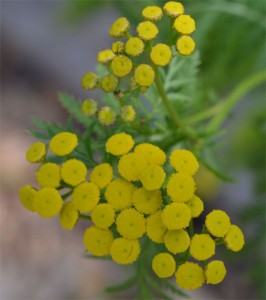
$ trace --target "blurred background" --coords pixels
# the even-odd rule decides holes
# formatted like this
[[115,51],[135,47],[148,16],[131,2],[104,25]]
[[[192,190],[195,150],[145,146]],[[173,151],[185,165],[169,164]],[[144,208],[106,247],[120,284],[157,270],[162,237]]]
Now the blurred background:
[[[66,91],[81,99],[89,95],[80,88],[80,80],[83,74],[95,69],[97,52],[110,47],[111,40],[108,36],[109,27],[116,18],[122,15],[130,19],[133,29],[140,18],[141,8],[149,4],[161,4],[166,1],[138,1],[137,10],[135,1],[27,1],[2,1],[1,6],[1,207],[0,213],[1,231],[1,300],[122,299],[134,298],[134,289],[120,295],[107,295],[102,289],[108,285],[118,282],[127,276],[128,270],[107,261],[85,259],[81,257],[83,250],[83,235],[87,222],[81,220],[73,232],[60,229],[58,219],[46,220],[25,210],[19,203],[17,194],[19,187],[25,184],[35,184],[35,167],[25,162],[25,151],[35,141],[25,130],[31,127],[31,117],[35,117],[64,124],[68,116],[56,98],[59,91]],[[198,193],[205,202],[206,214],[214,208],[227,210],[232,222],[240,225],[246,236],[246,247],[239,253],[231,253],[225,250],[218,254],[224,258],[228,273],[223,283],[217,286],[206,286],[190,294],[195,299],[265,299],[265,106],[265,85],[258,87],[247,94],[232,113],[225,127],[226,131],[219,143],[217,153],[224,171],[235,179],[235,183],[223,182],[206,169],[201,169],[197,178]],[[217,1],[199,1],[183,0],[186,10],[197,20],[197,31],[194,36],[200,52],[197,93],[206,107],[213,105],[243,80],[265,68],[265,0]],[[92,96],[100,101],[100,95],[93,91]]]

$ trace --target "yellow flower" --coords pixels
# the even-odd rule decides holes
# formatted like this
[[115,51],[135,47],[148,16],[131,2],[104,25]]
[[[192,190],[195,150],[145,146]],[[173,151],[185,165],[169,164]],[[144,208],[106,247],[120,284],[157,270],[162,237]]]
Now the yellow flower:
[[140,38],[136,37],[130,37],[125,44],[125,51],[128,55],[133,56],[137,56],[141,54],[144,50],[144,44],[142,40]]
[[105,106],[103,107],[102,107],[98,115],[99,122],[103,125],[108,126],[112,125],[115,122],[116,118],[116,114],[114,110],[110,107],[109,106]]
[[113,181],[107,186],[105,193],[105,197],[108,203],[109,203],[117,210],[121,210],[127,208],[129,208],[132,204],[132,196],[134,189],[134,185],[127,181],[122,179],[117,179]]
[[116,156],[119,156],[127,153],[132,149],[134,145],[134,141],[131,135],[129,135],[125,133],[118,133],[109,138],[106,143],[106,152]]
[[90,226],[92,227],[87,228],[84,235],[84,243],[86,250],[91,252],[93,255],[98,256],[102,256],[110,254],[110,250],[113,240],[113,236],[112,232],[108,229],[104,229],[98,228],[94,226]]
[[72,202],[75,208],[81,212],[82,213],[86,213],[91,211],[95,208],[99,201],[100,195],[100,193],[98,188],[94,183],[88,182],[84,182],[74,188],[72,196]]
[[115,75],[119,77],[123,77],[127,75],[131,72],[133,64],[131,59],[124,55],[118,55],[112,60],[111,67],[112,71]]
[[162,18],[163,14],[162,9],[160,7],[156,6],[146,6],[142,11],[142,16],[146,19],[154,22],[158,21]]
[[206,280],[207,284],[217,284],[223,281],[224,278],[226,274],[226,270],[225,266],[223,262],[218,260],[214,260],[214,261],[209,262],[206,268],[205,273]]
[[144,156],[145,158],[145,159],[149,165],[158,165],[160,166],[164,164],[166,160],[166,156],[164,152],[158,147],[152,144],[147,143],[144,143],[137,145],[134,150],[134,152],[138,153]]
[[121,118],[126,122],[131,122],[135,119],[136,115],[136,112],[133,106],[129,105],[128,105],[121,107]]
[[111,246],[110,254],[111,254],[113,261],[114,261],[119,264],[130,264],[136,261],[140,253],[140,244],[138,240],[130,240],[123,238],[118,238],[113,241],[113,242]]
[[101,88],[106,92],[114,92],[116,90],[118,83],[118,81],[116,77],[112,75],[107,75],[103,77],[101,81]]
[[171,198],[173,201],[180,202],[185,202],[192,198],[195,190],[195,183],[192,177],[188,175],[180,173],[174,173],[176,174],[172,174],[167,184],[167,193]]
[[172,203],[164,207],[162,214],[162,219],[165,226],[170,230],[176,230],[188,227],[191,219],[191,211],[188,206],[184,203]]
[[234,225],[231,225],[231,226],[228,233],[226,235],[224,239],[226,246],[226,247],[232,251],[236,252],[240,251],[243,247],[245,243],[244,236],[241,230],[238,226]]
[[143,171],[141,173],[140,178],[139,178],[145,189],[149,191],[157,190],[161,188],[164,182],[166,175],[166,174],[161,166],[155,165],[150,165],[146,167],[145,168],[145,164],[143,164],[142,167]]
[[187,174],[193,176],[197,171],[199,167],[199,164],[196,158],[193,154],[193,153],[187,150],[181,149],[177,149],[172,152],[170,156],[170,163],[173,168],[178,172]]
[[169,46],[165,44],[160,43],[156,45],[151,49],[150,57],[154,64],[158,65],[159,66],[164,66],[168,65],[171,60],[172,56],[172,52],[170,47]]
[[115,219],[115,211],[112,205],[111,205],[107,203],[103,203],[96,206],[91,213],[91,217],[92,221],[97,227],[101,228],[106,229],[112,225],[114,223]]
[[64,229],[72,230],[76,224],[78,220],[79,215],[78,212],[72,203],[73,202],[65,202],[62,207],[60,213],[59,219],[61,227]]
[[112,49],[113,53],[118,54],[122,54],[124,50],[124,43],[120,41],[115,41],[117,42],[113,42],[112,45]]
[[60,170],[61,172],[60,166],[54,163],[46,163],[41,166],[36,174],[37,180],[40,186],[43,187],[47,186],[48,187],[53,187],[55,188],[59,186],[60,184],[61,179],[61,175]]
[[73,152],[73,150],[77,147],[78,143],[78,139],[76,134],[68,132],[62,132],[57,134],[50,140],[49,147],[52,153],[59,156],[64,156],[69,154]]
[[142,40],[147,41],[154,39],[158,34],[159,31],[158,30],[157,26],[153,23],[149,21],[146,21],[139,23],[137,27],[137,31],[138,35]]
[[81,110],[82,112],[85,116],[92,116],[96,114],[97,110],[97,102],[95,100],[91,99],[87,99],[82,102]]
[[103,163],[96,166],[95,166],[90,175],[90,181],[95,184],[101,189],[105,187],[111,182],[113,175],[113,169],[111,165],[107,163]]
[[179,266],[175,275],[176,275],[176,283],[182,288],[188,290],[194,290],[200,288],[203,284],[205,280],[204,273],[203,269],[196,263],[190,262],[185,262],[185,263]]
[[118,171],[121,176],[125,179],[129,181],[138,181],[142,172],[144,166],[145,167],[146,166],[146,162],[144,158],[139,154],[133,153],[129,153],[121,157],[118,163]]
[[26,157],[27,161],[33,163],[37,163],[41,161],[42,161],[46,154],[46,145],[42,142],[36,142],[27,150],[26,155]]
[[116,55],[111,51],[113,50],[107,49],[105,50],[103,50],[99,52],[97,56],[97,60],[99,63],[106,64],[110,62],[114,59]]
[[167,230],[162,220],[162,212],[160,211],[157,212],[151,215],[147,218],[147,224],[146,231],[147,235],[153,242],[158,243],[163,243],[163,238]]
[[33,205],[34,209],[41,217],[45,218],[49,218],[53,217],[59,213],[63,204],[63,201],[60,194],[56,189],[49,187],[44,187],[44,188],[36,192],[33,201]]
[[133,208],[129,208],[124,210],[118,215],[116,220],[117,230],[124,238],[131,239],[136,239],[142,237],[146,230],[145,226],[146,228],[145,220],[144,216]]
[[134,191],[132,200],[133,204],[138,211],[145,214],[152,214],[156,212],[160,207],[162,202],[162,197],[161,192],[160,190],[152,191],[147,191],[145,188],[141,187],[143,188],[139,188]]
[[174,274],[176,267],[176,263],[173,257],[173,256],[168,253],[160,253],[156,255],[155,255],[152,261],[152,268],[153,270],[159,278],[166,278],[170,277]]
[[155,73],[153,69],[150,65],[145,64],[141,64],[135,69],[134,78],[135,82],[142,87],[149,87],[154,81],[155,77]]
[[184,14],[184,6],[179,2],[174,1],[170,1],[166,3],[165,2],[163,9],[168,16],[171,17],[176,17],[180,15]]
[[185,14],[178,16],[175,20],[173,25],[175,29],[178,33],[185,34],[185,35],[190,34],[194,32],[196,28],[195,26],[195,22],[193,18],[189,15],[183,15]]
[[71,159],[63,163],[61,170],[62,179],[63,179],[65,183],[70,184],[68,185],[76,186],[82,182],[85,181],[87,173],[87,169],[84,163],[83,162],[76,159]]
[[197,217],[201,214],[204,209],[204,205],[202,200],[198,197],[196,195],[192,195],[194,196],[188,201],[186,203],[189,207],[191,210],[192,218],[196,218]]
[[188,234],[185,230],[181,229],[182,230],[173,230],[167,231],[167,232],[164,237],[164,243],[166,247],[170,252],[174,254],[181,253],[185,251],[189,248],[190,242],[190,238]]
[[90,73],[86,73],[82,78],[81,84],[84,90],[91,90],[95,89],[97,85],[97,81],[98,79],[96,74],[92,72],[88,72]]
[[213,236],[218,237],[223,237],[227,234],[229,230],[231,225],[229,216],[223,211],[221,210],[214,210],[206,216],[205,224],[208,230]]
[[19,197],[20,201],[25,208],[33,212],[35,212],[34,203],[33,205],[34,198],[36,194],[37,191],[32,187],[29,185],[25,185],[19,189]]
[[189,36],[184,35],[177,39],[176,44],[176,49],[179,53],[181,55],[187,56],[191,54],[192,54],[195,49],[195,41]]
[[120,17],[112,24],[110,29],[109,32],[110,36],[117,38],[124,37],[129,30],[130,28],[130,24],[128,20],[124,17]]
[[200,261],[208,259],[214,255],[215,253],[215,243],[214,241],[209,234],[196,234],[192,237],[190,247],[190,253],[192,257]]

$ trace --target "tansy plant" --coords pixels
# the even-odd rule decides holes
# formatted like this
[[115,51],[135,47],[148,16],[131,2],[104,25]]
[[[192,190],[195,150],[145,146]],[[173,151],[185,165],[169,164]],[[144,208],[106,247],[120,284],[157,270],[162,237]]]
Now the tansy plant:
[[[183,93],[182,80],[188,81],[187,75],[195,72],[197,52],[190,57],[196,47],[191,35],[196,29],[194,18],[184,12],[182,3],[171,1],[164,4],[163,9],[157,6],[148,6],[142,10],[143,21],[138,24],[132,36],[129,21],[124,17],[119,18],[111,25],[109,33],[115,39],[110,48],[99,52],[97,58],[99,65],[96,73],[88,72],[82,79],[82,85],[85,90],[101,89],[104,93],[101,103],[89,97],[80,103],[67,94],[60,94],[60,100],[70,113],[70,117],[65,127],[39,120],[34,121],[41,130],[31,132],[40,139],[27,150],[26,157],[29,162],[41,164],[35,175],[40,188],[24,185],[19,192],[20,201],[25,208],[45,218],[57,217],[63,229],[72,230],[82,218],[89,225],[84,234],[85,257],[110,259],[119,264],[132,265],[132,276],[120,284],[109,288],[108,292],[118,292],[136,285],[139,299],[151,299],[157,295],[164,299],[171,299],[167,291],[186,297],[181,289],[190,290],[198,289],[204,284],[219,284],[227,274],[224,262],[215,257],[216,248],[221,245],[234,252],[241,250],[244,244],[243,232],[223,210],[215,210],[206,213],[205,220],[200,229],[194,230],[194,220],[200,216],[204,209],[204,202],[197,196],[194,176],[198,170],[200,161],[204,161],[202,149],[208,148],[209,137],[219,128],[224,115],[215,115],[204,131],[192,128],[184,119],[189,112],[188,99]],[[169,25],[169,36],[159,36],[159,27],[162,17]],[[74,129],[73,118],[83,125],[84,130]],[[204,119],[201,114],[193,118]],[[176,284],[170,280],[174,275]]]

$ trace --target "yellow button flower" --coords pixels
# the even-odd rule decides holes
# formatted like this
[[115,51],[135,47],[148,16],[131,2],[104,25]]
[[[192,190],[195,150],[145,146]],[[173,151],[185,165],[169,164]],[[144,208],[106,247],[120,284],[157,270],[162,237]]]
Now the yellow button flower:
[[110,107],[108,106],[103,106],[99,112],[98,116],[99,122],[103,125],[108,126],[113,125],[116,119],[116,114],[114,110]]
[[137,27],[137,31],[138,35],[142,40],[147,41],[154,39],[158,34],[158,29],[156,25],[150,21],[146,21],[139,23]]
[[217,284],[221,282],[222,282],[225,277],[226,273],[226,269],[224,264],[223,262],[218,260],[214,260],[214,261],[209,262],[206,268],[205,273],[206,280],[207,284]]
[[42,217],[45,218],[49,218],[53,217],[59,213],[63,204],[63,201],[60,194],[56,189],[49,187],[44,187],[44,188],[36,192],[33,201],[34,210]]
[[161,191],[159,190],[153,191],[149,191],[142,187],[135,190],[133,194],[133,204],[138,211],[145,214],[152,214],[156,212],[160,207],[162,202],[162,198]]
[[128,105],[121,107],[121,117],[124,121],[128,123],[133,121],[134,120],[136,116],[136,112],[133,106],[129,105]]
[[185,230],[181,229],[181,230],[168,230],[164,237],[164,243],[166,247],[170,252],[174,254],[181,253],[185,251],[189,248],[190,242],[190,238],[188,234]]
[[164,241],[163,239],[167,229],[162,220],[162,212],[160,211],[157,212],[151,215],[147,218],[147,224],[146,231],[147,235],[153,242],[158,243],[163,243]]
[[96,74],[92,72],[89,72],[85,74],[82,78],[81,82],[81,86],[82,86],[84,90],[92,90],[96,88],[97,84],[98,78]]
[[168,16],[171,17],[176,17],[180,15],[184,14],[184,6],[179,2],[174,1],[170,1],[166,3],[165,2],[163,9]]
[[165,66],[169,64],[171,60],[172,56],[172,52],[170,47],[169,46],[165,44],[160,43],[156,45],[151,49],[150,57],[154,64],[158,65],[159,66]]
[[120,17],[112,24],[110,29],[109,32],[110,36],[117,38],[124,37],[129,30],[130,28],[130,24],[128,20],[124,17]]
[[168,253],[160,253],[156,255],[155,255],[152,261],[152,268],[156,275],[160,278],[166,278],[170,277],[175,273],[176,267],[176,263],[173,257],[173,256]]
[[194,194],[195,188],[195,183],[192,177],[188,175],[180,173],[174,173],[176,174],[172,174],[167,184],[167,193],[171,198],[173,201],[180,202],[185,202],[192,198]]
[[59,156],[64,156],[69,154],[73,152],[73,150],[77,147],[78,143],[78,139],[76,134],[69,132],[62,132],[57,134],[50,140],[49,147],[52,153]]
[[95,166],[90,175],[90,181],[95,184],[101,189],[107,186],[111,181],[113,177],[113,169],[111,165],[107,163],[103,163],[96,166]]
[[55,188],[59,186],[60,185],[61,177],[61,170],[60,166],[54,163],[46,163],[41,166],[36,174],[37,180],[40,186],[43,187],[47,186],[48,187],[53,187]]
[[231,225],[231,226],[228,233],[226,235],[224,239],[226,246],[226,247],[232,251],[236,252],[240,251],[243,247],[245,243],[244,236],[241,230],[238,226],[234,225]]
[[196,263],[190,262],[185,262],[185,263],[179,266],[175,275],[176,275],[176,283],[182,288],[188,290],[194,290],[200,288],[203,284],[205,280],[204,273],[203,269]]
[[191,210],[192,218],[195,218],[199,216],[203,211],[204,210],[204,206],[203,202],[200,198],[195,195],[193,195],[193,197],[188,201],[185,203],[188,205]]
[[116,90],[118,83],[118,81],[116,77],[112,75],[107,75],[103,77],[100,84],[101,84],[101,88],[106,92],[114,92]]
[[189,36],[184,35],[177,39],[176,44],[176,49],[179,53],[181,55],[187,56],[193,53],[195,49],[195,41]]
[[118,54],[122,54],[124,51],[124,43],[120,41],[115,41],[117,42],[112,43],[112,49],[113,53]]
[[175,20],[173,25],[177,32],[185,35],[190,34],[194,32],[196,28],[194,19],[189,15],[183,15],[185,14],[178,16]]
[[62,179],[63,179],[65,183],[70,184],[68,185],[76,186],[82,182],[85,181],[87,173],[87,169],[84,163],[83,162],[76,159],[71,159],[63,163],[61,170]]
[[142,11],[142,16],[147,20],[153,21],[154,22],[158,21],[162,18],[163,14],[163,12],[161,8],[157,6],[146,6]]
[[25,208],[33,212],[35,212],[34,203],[33,205],[34,198],[36,194],[37,191],[32,187],[29,185],[25,185],[19,189],[19,197],[20,201]]
[[142,40],[140,38],[136,37],[130,37],[125,44],[125,51],[128,55],[133,56],[137,56],[141,54],[144,50],[144,44]]
[[131,72],[133,64],[131,59],[124,55],[118,55],[112,60],[111,67],[112,71],[115,75],[119,77],[123,77],[127,75]]
[[138,153],[144,156],[145,158],[145,159],[149,165],[158,165],[160,166],[164,164],[166,160],[166,156],[164,152],[158,147],[152,144],[147,143],[143,143],[137,145],[134,150],[135,153]]
[[46,145],[42,142],[36,142],[27,150],[26,155],[26,157],[27,161],[33,163],[37,163],[41,161],[42,161],[46,154]]
[[183,203],[173,203],[168,205],[163,209],[162,214],[162,219],[165,226],[170,230],[176,230],[185,228],[189,226],[189,223],[191,219],[191,211],[187,205]]
[[192,237],[190,247],[190,253],[192,257],[200,261],[208,259],[214,255],[215,253],[215,243],[213,239],[211,238],[209,234],[196,234]]
[[82,213],[86,213],[91,211],[95,208],[99,201],[100,195],[100,193],[98,188],[94,183],[88,182],[84,182],[74,188],[72,196],[72,202],[75,208],[81,212]]
[[121,157],[118,163],[118,171],[121,176],[125,179],[129,181],[138,181],[143,170],[144,169],[142,168],[146,166],[146,162],[144,158],[144,157],[139,154],[135,153],[129,153]]
[[166,174],[161,166],[155,165],[150,165],[146,167],[143,165],[142,167],[143,169],[139,178],[141,182],[146,190],[151,191],[157,190],[161,188],[164,182],[166,175]]
[[118,133],[109,138],[106,143],[106,152],[116,156],[120,156],[127,153],[132,149],[134,145],[134,141],[131,135],[129,135],[125,133]]
[[199,164],[196,158],[191,151],[186,150],[182,149],[177,149],[172,152],[170,156],[170,163],[173,168],[178,172],[187,174],[193,176],[197,171],[199,167]]
[[87,99],[82,102],[81,110],[82,112],[85,116],[92,116],[96,114],[97,110],[97,106],[98,106],[96,101],[92,99]]
[[113,241],[113,242],[111,246],[110,254],[111,254],[113,261],[114,261],[119,264],[130,264],[136,261],[140,253],[140,244],[138,240],[130,240],[123,238],[118,238]]
[[106,64],[110,62],[114,59],[116,55],[111,51],[113,50],[107,49],[105,50],[103,50],[99,52],[97,56],[97,60],[99,63]]
[[112,205],[111,205],[107,203],[103,203],[96,206],[91,213],[91,217],[92,221],[97,227],[101,228],[106,229],[112,225],[114,223],[115,219],[115,211]]
[[129,208],[132,204],[132,196],[134,189],[134,185],[127,181],[122,179],[117,179],[113,181],[107,186],[105,193],[105,197],[108,203],[109,203],[117,210],[121,210],[127,208]]
[[62,207],[60,213],[59,219],[61,227],[64,229],[72,230],[76,224],[78,220],[79,214],[78,212],[72,203],[73,202],[65,202]]
[[206,216],[205,224],[208,230],[213,236],[217,237],[221,237],[225,236],[228,232],[230,228],[231,225],[229,216],[223,211],[221,210],[214,210]]
[[129,208],[124,210],[118,215],[116,220],[117,230],[124,238],[131,239],[136,239],[142,237],[146,230],[145,221],[145,220],[144,216],[133,208]]
[[92,227],[87,228],[84,235],[84,243],[86,250],[91,252],[93,255],[98,256],[104,256],[110,254],[110,250],[113,240],[113,236],[112,232],[108,229],[104,229],[98,228],[94,226],[90,226]]
[[142,87],[149,87],[154,81],[155,77],[155,73],[153,69],[150,65],[145,64],[141,64],[135,69],[134,78],[135,82]]

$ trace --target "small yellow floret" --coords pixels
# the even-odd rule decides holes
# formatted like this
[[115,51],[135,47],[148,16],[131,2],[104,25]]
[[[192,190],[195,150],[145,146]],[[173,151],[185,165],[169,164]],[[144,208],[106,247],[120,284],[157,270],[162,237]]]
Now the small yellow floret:
[[107,163],[103,163],[96,166],[95,166],[90,175],[90,181],[95,184],[101,189],[107,186],[111,181],[113,177],[113,169],[111,165]]
[[152,268],[153,270],[159,278],[166,278],[171,277],[174,273],[176,269],[176,263],[173,256],[168,253],[160,253],[156,255],[155,255],[152,261]]
[[116,114],[114,110],[110,107],[108,106],[103,106],[99,112],[98,117],[100,123],[106,126],[110,126],[110,125],[114,124],[114,123],[116,119]]
[[88,72],[90,73],[86,73],[82,78],[81,84],[84,90],[91,90],[95,89],[97,85],[97,81],[98,79],[96,74],[92,72]]
[[188,234],[185,230],[181,229],[181,230],[168,230],[164,237],[164,243],[166,247],[170,252],[174,254],[181,253],[185,251],[189,248],[190,242],[190,238]]
[[113,236],[112,232],[108,229],[104,229],[98,228],[94,226],[90,226],[92,227],[87,228],[84,235],[84,243],[86,250],[91,252],[93,255],[98,256],[102,256],[110,254],[110,250],[113,240]]
[[166,175],[166,174],[162,167],[157,165],[150,165],[146,167],[143,165],[142,167],[143,169],[139,178],[145,189],[149,191],[157,190],[161,188],[164,182]]
[[192,54],[195,49],[195,41],[189,36],[184,35],[177,39],[176,44],[176,49],[179,53],[180,55],[187,56],[191,54]]
[[155,73],[153,69],[150,65],[145,64],[141,64],[135,69],[134,78],[135,82],[142,87],[149,87],[154,81],[155,77]]
[[208,259],[214,255],[215,253],[215,243],[214,241],[209,234],[196,234],[192,237],[190,247],[190,253],[192,257],[200,261]]
[[131,59],[124,55],[118,55],[112,60],[111,67],[112,71],[115,75],[119,77],[123,77],[127,75],[131,72],[133,66],[132,61]]
[[131,135],[129,135],[125,133],[118,133],[109,138],[106,143],[106,152],[116,156],[120,156],[127,153],[132,149],[134,145],[134,141]]
[[185,262],[185,263],[179,266],[175,275],[176,275],[176,283],[182,288],[188,290],[193,290],[197,289],[201,287],[205,281],[204,272],[202,268],[196,263],[190,262]]
[[153,242],[158,243],[163,243],[164,241],[163,239],[167,229],[162,220],[162,213],[163,212],[159,211],[147,218],[147,224],[146,231],[147,235]]
[[205,224],[208,230],[213,236],[218,237],[223,237],[227,234],[229,230],[231,225],[229,216],[223,211],[221,210],[214,210],[206,216]]
[[152,144],[146,143],[142,143],[144,144],[140,144],[135,147],[134,152],[138,153],[144,156],[145,158],[145,159],[149,165],[160,165],[160,166],[164,164],[166,160],[166,156],[165,154],[159,147]]
[[99,52],[97,56],[97,60],[99,63],[106,64],[110,62],[114,59],[116,55],[111,51],[113,50],[107,49],[105,50],[103,50]]
[[122,54],[124,50],[124,43],[120,41],[115,41],[117,42],[112,43],[112,51],[116,54]]
[[69,154],[73,152],[73,150],[77,147],[78,143],[78,139],[76,134],[69,132],[63,132],[55,135],[51,140],[49,144],[49,147],[52,153],[59,156],[64,156]]
[[76,224],[78,220],[79,214],[78,212],[72,203],[73,202],[65,202],[62,207],[60,213],[59,219],[61,227],[64,229],[72,230]]
[[199,164],[196,158],[191,151],[186,150],[182,149],[177,149],[172,152],[170,156],[170,163],[174,169],[178,172],[187,174],[193,176],[197,171],[199,167]]
[[184,14],[184,6],[179,2],[174,1],[170,1],[166,3],[165,2],[163,9],[168,16],[171,17],[176,17],[182,14]]
[[192,177],[188,175],[180,173],[176,173],[172,175],[171,176],[167,184],[167,193],[171,198],[173,201],[178,202],[185,202],[192,198],[194,194],[195,188],[195,183]]
[[189,207],[184,203],[173,203],[166,206],[165,207],[162,213],[162,219],[165,226],[170,230],[176,230],[185,228],[189,226],[189,223],[191,219],[191,211]]
[[36,189],[35,189],[29,185],[25,185],[19,189],[19,197],[20,201],[25,208],[33,212],[35,212],[34,203],[33,205],[34,198],[36,194]]
[[87,169],[85,165],[82,161],[75,159],[70,159],[63,163],[61,170],[62,179],[63,179],[65,183],[70,184],[68,185],[76,186],[82,182],[85,181],[87,173]]
[[171,60],[172,56],[172,52],[170,47],[169,46],[165,44],[160,43],[156,45],[151,49],[150,57],[154,64],[158,65],[159,66],[165,66],[169,64]]
[[130,28],[130,24],[128,20],[124,17],[120,17],[112,24],[110,29],[109,32],[110,36],[117,38],[124,37],[129,30]]
[[142,187],[143,188],[136,189],[133,194],[133,204],[138,211],[145,214],[152,214],[156,212],[160,207],[162,202],[162,198],[161,191],[159,190],[153,191],[149,191]]
[[111,254],[113,261],[114,261],[119,264],[130,264],[136,261],[140,253],[140,244],[138,240],[130,240],[123,238],[118,238],[113,241],[113,242],[111,246],[110,254]]
[[146,21],[139,23],[137,27],[137,31],[138,35],[142,40],[147,41],[154,39],[158,34],[158,29],[156,25],[150,21]]
[[101,228],[106,229],[112,225],[114,223],[115,219],[115,211],[112,205],[111,205],[107,203],[103,203],[96,206],[91,213],[91,217],[92,221],[97,227]]
[[130,37],[125,44],[125,51],[128,55],[133,56],[137,56],[141,54],[144,50],[144,44],[142,40],[140,38],[136,37]]
[[118,83],[118,81],[116,77],[112,75],[107,75],[103,77],[100,84],[102,89],[106,92],[114,92],[116,90]]
[[209,262],[207,266],[205,271],[206,281],[207,284],[217,284],[221,282],[222,282],[225,277],[226,273],[226,269],[224,264],[223,262],[218,260],[214,260],[214,261]]
[[226,246],[226,247],[232,251],[236,252],[240,251],[243,247],[245,243],[244,237],[243,233],[239,227],[235,225],[231,225],[231,226],[228,233],[226,235],[224,239]]
[[158,21],[162,18],[163,14],[163,12],[161,8],[157,6],[146,6],[142,11],[142,16],[147,20],[153,21],[154,22]]
[[192,195],[194,196],[188,201],[186,203],[190,208],[191,210],[192,218],[196,218],[197,217],[202,213],[204,209],[204,205],[202,200],[198,197],[196,195]]
[[132,122],[135,118],[136,116],[136,112],[133,106],[129,105],[128,105],[121,107],[121,117],[124,121],[130,123],[128,122]]
[[48,187],[53,187],[55,188],[59,186],[60,185],[61,177],[61,170],[60,166],[54,163],[46,163],[41,166],[36,174],[37,180],[40,186],[43,187],[47,186]]
[[82,113],[86,116],[92,116],[96,114],[97,110],[97,102],[95,100],[91,99],[87,99],[82,102],[81,109]]
[[27,150],[26,155],[26,160],[32,163],[37,163],[41,161],[42,161],[46,154],[46,145],[42,142],[36,142]]
[[196,28],[194,19],[189,15],[183,15],[185,14],[178,16],[175,20],[173,25],[177,32],[185,35],[190,34],[194,32]]

